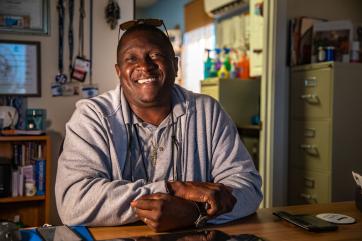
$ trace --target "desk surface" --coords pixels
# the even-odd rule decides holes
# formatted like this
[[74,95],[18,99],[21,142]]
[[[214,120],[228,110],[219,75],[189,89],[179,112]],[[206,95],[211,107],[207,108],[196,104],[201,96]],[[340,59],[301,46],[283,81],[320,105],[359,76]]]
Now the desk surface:
[[[229,234],[237,234],[246,233],[258,235],[268,241],[292,240],[295,241],[309,240],[324,241],[336,241],[345,240],[362,241],[362,213],[358,210],[353,202],[341,202],[339,203],[306,205],[259,209],[257,213],[242,219],[223,225],[210,226],[206,229],[217,229],[225,232]],[[340,225],[337,231],[322,233],[314,233],[306,231],[293,225],[279,219],[271,214],[277,210],[282,210],[290,212],[294,214],[314,214],[327,212],[334,213],[342,213],[354,217],[357,223],[348,225]],[[96,240],[101,240],[125,237],[151,235],[157,234],[146,226],[141,224],[128,225],[115,227],[94,227],[89,229]]]

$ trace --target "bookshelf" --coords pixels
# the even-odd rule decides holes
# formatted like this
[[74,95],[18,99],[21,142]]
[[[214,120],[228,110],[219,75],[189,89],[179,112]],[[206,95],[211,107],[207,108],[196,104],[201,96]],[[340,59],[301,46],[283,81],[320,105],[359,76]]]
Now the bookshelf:
[[[49,222],[50,200],[51,167],[51,141],[48,135],[44,135],[40,136],[0,136],[0,158],[2,158],[2,163],[6,160],[12,165],[12,169],[18,165],[14,165],[16,151],[14,151],[14,146],[31,145],[41,146],[39,149],[41,153],[37,153],[45,160],[45,190],[44,195],[25,196],[25,186],[23,194],[24,195],[12,197],[12,195],[4,197],[0,197],[0,219],[7,220],[13,220],[16,215],[20,216],[20,221],[26,226],[33,227],[42,225]],[[29,157],[28,162],[31,162],[32,157]]]

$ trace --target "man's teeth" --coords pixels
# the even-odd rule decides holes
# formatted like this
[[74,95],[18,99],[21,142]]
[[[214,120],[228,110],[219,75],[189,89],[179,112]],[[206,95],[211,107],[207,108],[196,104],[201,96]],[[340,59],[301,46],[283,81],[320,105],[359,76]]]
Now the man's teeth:
[[151,83],[152,82],[156,80],[155,78],[149,78],[145,79],[141,79],[137,81],[139,84]]

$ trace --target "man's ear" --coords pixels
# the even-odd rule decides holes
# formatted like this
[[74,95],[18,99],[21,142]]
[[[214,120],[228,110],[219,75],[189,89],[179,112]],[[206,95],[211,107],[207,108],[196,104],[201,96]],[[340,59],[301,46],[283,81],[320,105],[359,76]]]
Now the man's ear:
[[120,69],[118,64],[115,64],[115,68],[117,76],[120,77],[121,73]]
[[175,56],[173,60],[173,62],[175,73],[175,77],[177,77],[178,69],[179,57]]

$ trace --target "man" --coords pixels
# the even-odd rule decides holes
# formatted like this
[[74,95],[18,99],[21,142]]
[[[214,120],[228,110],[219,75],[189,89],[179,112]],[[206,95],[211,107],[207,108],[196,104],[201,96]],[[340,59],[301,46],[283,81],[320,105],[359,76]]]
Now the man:
[[82,224],[95,226],[120,225],[141,220],[154,230],[163,231],[192,226],[201,226],[207,220],[211,223],[223,223],[254,213],[263,197],[260,190],[261,180],[249,155],[241,142],[233,122],[216,101],[210,97],[190,92],[174,84],[177,71],[177,60],[168,37],[153,22],[135,20],[126,24],[128,29],[118,42],[116,71],[121,84],[114,90],[88,100],[82,100],[77,103],[75,112],[67,124],[63,150],[58,161],[58,171],[56,181],[56,200],[59,213],[63,222],[70,225]]

